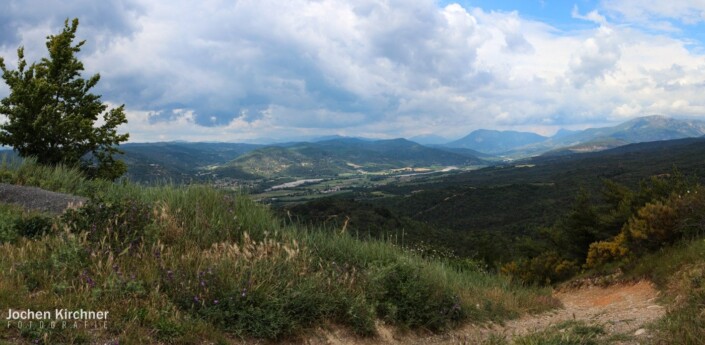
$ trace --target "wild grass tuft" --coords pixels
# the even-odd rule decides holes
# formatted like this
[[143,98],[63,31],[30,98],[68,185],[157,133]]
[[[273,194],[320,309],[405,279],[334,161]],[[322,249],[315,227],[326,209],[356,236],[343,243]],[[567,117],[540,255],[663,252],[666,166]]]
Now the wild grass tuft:
[[662,299],[669,307],[665,316],[654,325],[656,332],[656,343],[701,344],[705,338],[705,280],[705,240],[700,239],[681,243],[658,252],[644,257],[626,273],[629,277],[648,277],[654,281],[662,292]]
[[497,335],[492,336],[483,342],[484,345],[587,345],[592,345],[620,343],[618,339],[613,339],[604,336],[605,332],[601,326],[589,325],[581,321],[568,321],[549,327],[543,330],[514,338],[510,341]]

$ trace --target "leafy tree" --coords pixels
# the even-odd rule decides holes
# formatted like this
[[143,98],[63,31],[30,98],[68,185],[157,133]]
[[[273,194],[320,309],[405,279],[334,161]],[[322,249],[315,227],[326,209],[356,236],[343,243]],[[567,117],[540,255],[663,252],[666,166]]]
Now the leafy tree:
[[[10,88],[10,95],[0,101],[0,114],[7,116],[7,122],[0,126],[0,144],[12,146],[22,157],[34,156],[39,163],[51,165],[62,164],[79,167],[91,177],[98,178],[115,179],[126,172],[126,163],[114,159],[113,155],[121,153],[116,146],[128,139],[128,134],[118,134],[116,128],[127,122],[124,112],[124,105],[108,110],[108,106],[100,101],[100,96],[89,92],[98,82],[101,77],[97,74],[85,80],[80,75],[84,69],[83,63],[75,57],[86,41],[72,45],[79,22],[77,18],[70,22],[67,18],[61,34],[48,36],[46,45],[50,56],[28,66],[24,56],[23,46],[18,49],[18,70],[9,70],[0,56],[0,67],[3,73],[2,77]],[[95,124],[102,113],[102,124]]]

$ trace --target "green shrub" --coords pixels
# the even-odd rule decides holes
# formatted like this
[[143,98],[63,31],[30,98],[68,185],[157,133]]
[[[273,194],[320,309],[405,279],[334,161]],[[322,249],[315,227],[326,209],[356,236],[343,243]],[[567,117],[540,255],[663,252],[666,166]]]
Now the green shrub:
[[0,243],[7,242],[12,242],[16,240],[20,237],[35,238],[43,235],[51,230],[53,223],[53,219],[38,213],[31,213],[23,210],[21,207],[12,205],[0,205]]
[[41,215],[30,215],[32,216],[24,217],[20,218],[16,223],[16,228],[19,235],[30,238],[34,238],[39,237],[51,231],[53,223],[53,221],[51,218]]
[[106,241],[114,252],[119,253],[135,248],[146,240],[154,240],[154,234],[148,231],[153,222],[151,208],[146,203],[130,199],[124,199],[113,202],[90,201],[81,208],[67,211],[62,217],[63,222],[71,232],[76,233],[87,232],[89,241],[96,243]]
[[443,282],[433,281],[422,267],[406,262],[401,262],[379,269],[373,276],[373,281],[369,291],[377,291],[378,315],[383,318],[406,327],[420,327],[435,331],[446,329],[465,318],[465,313],[461,306],[460,298],[449,288],[443,285]]
[[656,201],[648,203],[639,209],[622,228],[620,233],[610,240],[593,243],[589,249],[586,266],[592,268],[611,262],[628,261],[672,244],[684,238],[697,238],[705,234],[705,190],[701,187],[697,187],[683,194],[673,194],[663,201]]
[[501,269],[502,273],[506,274],[524,283],[529,284],[548,285],[566,280],[578,272],[579,266],[575,260],[569,260],[563,257],[557,251],[548,251],[530,259],[520,259],[504,265]]
[[21,216],[17,212],[13,212],[6,208],[0,208],[0,243],[11,242],[17,239],[19,235],[17,231],[16,225]]

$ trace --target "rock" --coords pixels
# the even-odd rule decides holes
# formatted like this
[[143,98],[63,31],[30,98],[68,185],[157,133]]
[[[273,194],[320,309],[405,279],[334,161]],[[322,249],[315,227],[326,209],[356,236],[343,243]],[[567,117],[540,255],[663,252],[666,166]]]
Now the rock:
[[643,335],[647,333],[647,330],[643,328],[639,329],[634,333],[635,336],[639,336]]
[[87,201],[87,198],[66,194],[53,192],[34,187],[16,185],[0,183],[0,203],[16,204],[27,209],[57,215],[62,214],[66,209],[71,208],[79,207]]

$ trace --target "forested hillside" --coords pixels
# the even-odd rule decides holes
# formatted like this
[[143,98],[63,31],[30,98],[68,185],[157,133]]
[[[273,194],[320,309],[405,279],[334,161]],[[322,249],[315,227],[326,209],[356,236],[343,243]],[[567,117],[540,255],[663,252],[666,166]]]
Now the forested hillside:
[[[616,189],[641,190],[652,184],[657,188],[677,174],[690,180],[705,175],[705,161],[696,157],[705,157],[705,139],[683,139],[672,141],[634,144],[602,152],[553,157],[537,157],[528,161],[447,176],[442,179],[432,178],[395,183],[380,187],[372,191],[359,190],[355,195],[345,197],[346,201],[332,199],[293,207],[291,211],[308,222],[331,221],[350,218],[349,226],[363,233],[409,234],[424,233],[429,226],[442,237],[430,236],[434,242],[451,249],[461,256],[472,256],[491,264],[529,255],[535,249],[517,244],[537,239],[544,230],[560,224],[574,210],[583,208],[586,203],[594,206],[597,212],[608,212]],[[358,211],[389,215],[388,219],[400,219],[381,230],[364,220],[371,217],[358,215]],[[345,207],[330,207],[342,203],[350,204]]]

